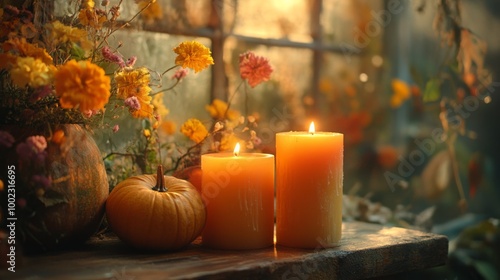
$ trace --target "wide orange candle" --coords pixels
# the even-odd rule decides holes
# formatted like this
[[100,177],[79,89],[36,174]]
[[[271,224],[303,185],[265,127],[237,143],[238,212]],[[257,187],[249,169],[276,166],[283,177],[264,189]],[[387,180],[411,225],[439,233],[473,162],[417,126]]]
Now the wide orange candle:
[[202,172],[202,195],[206,204],[207,214],[206,224],[202,234],[202,241],[204,246],[217,249],[254,249],[268,247],[273,245],[274,222],[274,156],[269,154],[249,153],[244,153],[237,155],[229,153],[202,154],[201,164]]
[[328,132],[285,132],[276,134],[276,189],[277,195],[276,232],[277,244],[292,247],[305,248],[336,247],[341,239],[342,217],[343,173],[343,134]]

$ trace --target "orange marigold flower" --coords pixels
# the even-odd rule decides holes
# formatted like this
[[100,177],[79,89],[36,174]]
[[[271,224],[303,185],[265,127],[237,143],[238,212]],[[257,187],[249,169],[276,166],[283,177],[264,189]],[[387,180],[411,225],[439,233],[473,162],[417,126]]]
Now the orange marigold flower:
[[109,99],[110,95],[110,78],[106,76],[104,70],[100,67],[88,61],[77,61],[73,59],[61,66],[56,73],[54,82],[56,95],[60,98],[60,104],[62,108],[74,108],[78,107],[81,112],[85,112],[91,110],[97,110],[102,109]]
[[208,133],[207,129],[206,128],[200,120],[193,118],[191,118],[186,121],[182,126],[180,130],[185,135],[190,138],[190,139],[196,143],[200,143],[202,141],[207,137]]
[[176,131],[176,123],[170,120],[164,120],[166,121],[162,121],[159,127],[160,131],[161,131],[167,134],[168,135],[173,135]]
[[410,88],[408,84],[404,81],[399,79],[393,79],[391,82],[391,86],[394,94],[403,98],[406,99],[410,97]]
[[394,79],[391,81],[391,85],[393,93],[391,97],[390,103],[391,107],[396,108],[402,105],[402,103],[410,97],[411,93],[411,92],[410,88],[408,84],[402,80],[398,79]]
[[205,107],[208,112],[212,118],[218,120],[222,120],[227,118],[229,120],[233,120],[237,119],[240,115],[238,111],[230,109],[228,109],[228,104],[225,102],[219,99],[214,99],[210,105],[206,105]]
[[150,78],[150,74],[147,68],[143,67],[136,69],[124,69],[116,73],[114,77],[117,85],[117,98],[125,99],[133,96],[137,96],[140,91],[147,94],[152,90],[149,86]]
[[189,68],[193,69],[196,73],[206,68],[210,65],[214,63],[213,59],[211,55],[211,51],[206,47],[200,43],[195,41],[188,42],[182,42],[178,47],[174,48],[174,52],[178,55],[175,60],[175,64],[183,67],[184,68]]
[[273,70],[269,63],[268,59],[260,56],[256,56],[253,52],[246,52],[240,55],[239,60],[240,75],[242,79],[246,79],[252,88],[265,81],[268,81]]
[[41,48],[36,45],[27,42],[25,38],[12,38],[3,43],[2,47],[5,52],[9,52],[17,55],[23,57],[32,57],[36,59],[40,59],[43,63],[48,64],[53,64],[53,59],[48,53],[45,49]]
[[117,98],[126,99],[135,96],[138,100],[141,108],[132,112],[132,116],[138,118],[147,118],[152,116],[154,107],[151,103],[152,98],[149,94],[151,90],[149,86],[150,78],[150,74],[147,68],[143,67],[136,69],[124,69],[115,74],[115,79],[117,86]]

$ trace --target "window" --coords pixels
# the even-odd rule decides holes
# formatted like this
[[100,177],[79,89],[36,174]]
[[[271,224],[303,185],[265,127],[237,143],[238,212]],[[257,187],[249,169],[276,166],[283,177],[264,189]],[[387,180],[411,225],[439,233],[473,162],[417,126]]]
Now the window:
[[[382,64],[381,57],[376,55],[380,50],[380,30],[372,31],[362,46],[356,45],[354,34],[365,28],[372,17],[371,12],[381,8],[381,1],[350,0],[321,1],[296,0],[282,1],[278,0],[258,1],[214,0],[178,1],[158,0],[161,16],[153,20],[140,19],[141,31],[125,31],[115,37],[117,41],[124,40],[130,41],[119,49],[124,56],[137,55],[139,65],[143,64],[153,69],[164,69],[173,56],[170,50],[183,40],[195,39],[211,47],[215,63],[211,71],[197,74],[194,82],[187,81],[165,96],[171,115],[179,124],[189,116],[206,118],[205,106],[214,98],[226,100],[231,99],[234,107],[242,111],[248,110],[247,114],[258,113],[262,122],[273,120],[273,130],[305,129],[310,119],[317,118],[319,130],[342,130],[341,125],[334,123],[340,118],[353,118],[349,115],[367,106],[373,107],[378,102],[373,102],[376,88],[377,70]],[[238,66],[238,55],[249,50],[269,59],[274,69],[271,81],[251,89],[238,86],[240,82]],[[137,10],[134,1],[126,1],[122,12],[123,18],[130,18]],[[59,11],[65,11],[64,1],[59,1]],[[245,89],[248,95],[245,100]],[[366,95],[372,99],[366,100]]]

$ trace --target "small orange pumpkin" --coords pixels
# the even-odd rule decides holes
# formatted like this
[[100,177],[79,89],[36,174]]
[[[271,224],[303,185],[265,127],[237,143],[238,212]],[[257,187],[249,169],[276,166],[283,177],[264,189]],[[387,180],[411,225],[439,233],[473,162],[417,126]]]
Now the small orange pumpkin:
[[115,186],[108,198],[106,205],[106,212],[109,223],[112,229],[121,240],[138,249],[151,250],[174,250],[179,249],[189,244],[199,236],[205,224],[206,212],[201,196],[192,184],[184,180],[169,176],[164,176],[162,166],[158,166],[157,175],[141,175],[128,178]]

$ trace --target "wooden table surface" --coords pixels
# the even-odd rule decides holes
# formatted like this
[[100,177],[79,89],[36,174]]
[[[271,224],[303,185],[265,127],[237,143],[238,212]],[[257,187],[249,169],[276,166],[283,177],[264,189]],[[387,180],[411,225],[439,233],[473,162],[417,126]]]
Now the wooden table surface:
[[371,224],[355,222],[343,222],[343,236],[339,247],[328,249],[305,250],[276,246],[265,249],[246,251],[226,251],[212,250],[202,247],[198,239],[186,249],[178,252],[155,254],[134,252],[114,236],[99,239],[95,238],[79,249],[23,258],[23,264],[17,265],[15,274],[2,268],[0,279],[169,279],[284,279],[288,280],[323,279],[358,279],[384,276],[404,272],[429,268],[445,264],[448,250],[448,239],[444,236],[394,227],[384,227]]

